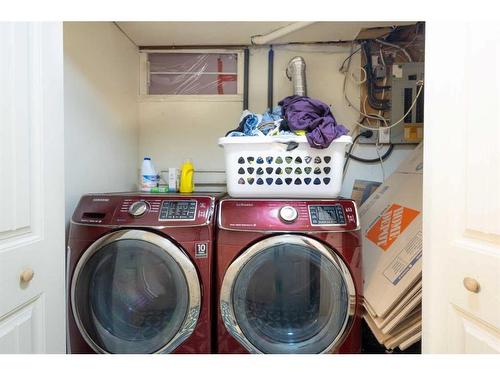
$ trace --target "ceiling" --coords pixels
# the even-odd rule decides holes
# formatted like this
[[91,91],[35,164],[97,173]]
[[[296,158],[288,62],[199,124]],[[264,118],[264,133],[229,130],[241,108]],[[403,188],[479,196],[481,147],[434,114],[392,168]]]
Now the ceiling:
[[[117,26],[138,46],[168,46],[233,45],[249,45],[251,36],[264,35],[294,22],[116,22]],[[273,41],[272,44],[296,42],[345,41],[354,40],[359,31],[364,28],[380,27],[396,25],[407,25],[415,22],[317,22]]]

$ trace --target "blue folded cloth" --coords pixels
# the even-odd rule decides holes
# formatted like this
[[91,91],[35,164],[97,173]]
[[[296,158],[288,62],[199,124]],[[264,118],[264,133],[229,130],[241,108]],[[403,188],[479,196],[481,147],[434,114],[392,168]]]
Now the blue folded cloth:
[[237,131],[233,131],[226,134],[226,137],[231,137],[246,136],[246,134],[242,132]]
[[264,136],[268,134],[274,135],[278,132],[280,123],[282,119],[281,112],[282,114],[282,108],[278,106],[271,111],[268,111],[262,115],[253,113],[247,110],[243,111],[238,128],[231,130],[225,135],[229,137],[240,136]]
[[269,111],[269,110],[262,115],[262,121],[264,122],[277,121],[282,119],[281,112],[282,114],[282,109],[280,106],[278,106],[272,109],[272,111]]
[[249,115],[245,117],[244,128],[244,133],[247,135],[254,135],[255,131],[262,120],[262,116],[259,116],[255,114],[249,114]]

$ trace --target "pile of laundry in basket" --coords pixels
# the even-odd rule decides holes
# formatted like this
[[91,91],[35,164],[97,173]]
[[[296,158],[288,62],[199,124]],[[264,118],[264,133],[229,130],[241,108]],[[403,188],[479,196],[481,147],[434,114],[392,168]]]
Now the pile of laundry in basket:
[[349,132],[343,125],[337,123],[328,105],[318,100],[305,96],[301,96],[293,95],[285,98],[279,102],[277,107],[262,114],[256,114],[246,110],[242,113],[238,127],[230,131],[225,135],[228,137],[243,136],[254,136],[305,135],[311,147],[316,148],[327,148],[333,140]]

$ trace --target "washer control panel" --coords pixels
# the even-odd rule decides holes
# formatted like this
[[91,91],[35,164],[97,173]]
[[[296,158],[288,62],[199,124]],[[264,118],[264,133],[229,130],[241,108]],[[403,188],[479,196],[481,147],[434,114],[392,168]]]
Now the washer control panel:
[[191,221],[195,220],[197,208],[197,201],[193,200],[164,200],[162,202],[159,217],[159,221]]

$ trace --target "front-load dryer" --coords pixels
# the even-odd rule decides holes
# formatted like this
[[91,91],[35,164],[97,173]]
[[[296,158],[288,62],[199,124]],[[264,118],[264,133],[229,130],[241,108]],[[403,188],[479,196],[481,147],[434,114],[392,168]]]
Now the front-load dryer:
[[69,352],[74,353],[208,353],[212,351],[211,323],[212,253],[214,242],[214,215],[217,199],[214,195],[180,195],[162,194],[120,193],[86,195],[82,197],[73,215],[70,228],[67,258]]
[[351,200],[322,200],[242,199],[224,198],[219,205],[218,227],[216,257],[218,302],[217,352],[223,353],[359,353],[361,349],[361,311],[362,295],[361,250],[358,215],[355,203]]

